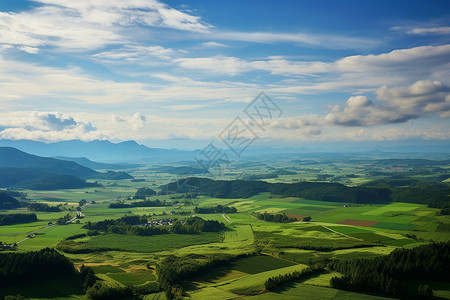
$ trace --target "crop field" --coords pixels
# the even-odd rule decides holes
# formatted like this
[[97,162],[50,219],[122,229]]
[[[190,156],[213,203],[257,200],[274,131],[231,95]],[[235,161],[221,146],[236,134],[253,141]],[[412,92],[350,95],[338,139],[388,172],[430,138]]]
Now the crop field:
[[234,227],[233,230],[227,231],[224,232],[224,238],[223,243],[232,242],[248,241],[253,242],[254,240],[254,234],[252,229],[250,225],[241,225]]
[[[78,220],[76,224],[58,225],[41,230],[33,237],[19,244],[19,251],[38,250],[47,247],[56,247],[58,243],[69,237],[87,233],[83,226],[87,223],[119,218],[125,215],[150,215],[156,219],[171,217],[181,219],[194,214],[195,206],[231,206],[237,208],[238,213],[195,214],[203,219],[221,222],[227,227],[219,233],[206,232],[195,234],[169,234],[146,236],[107,233],[96,236],[86,236],[72,240],[89,253],[64,253],[78,267],[82,264],[92,267],[95,273],[109,284],[123,286],[129,285],[141,286],[157,280],[155,269],[159,262],[170,254],[178,256],[227,254],[240,257],[226,264],[208,270],[186,282],[186,290],[192,299],[316,299],[319,295],[321,299],[389,299],[381,297],[342,291],[330,288],[330,279],[339,274],[330,270],[288,284],[269,292],[262,292],[264,283],[268,277],[303,269],[307,266],[332,259],[345,260],[373,258],[385,255],[400,247],[411,248],[433,241],[450,241],[450,217],[437,214],[438,210],[426,207],[427,205],[396,202],[375,205],[320,201],[262,193],[246,198],[219,198],[203,195],[191,198],[181,194],[151,196],[146,199],[167,201],[170,205],[158,207],[143,207],[109,208],[109,204],[120,202],[130,204],[135,201],[131,199],[138,188],[149,187],[158,191],[159,185],[168,183],[176,177],[170,174],[159,174],[146,168],[133,170],[133,176],[147,180],[143,182],[133,182],[129,180],[101,181],[103,187],[74,190],[40,191],[27,191],[27,201],[43,203],[53,206],[61,204],[62,212],[36,212],[38,222],[0,226],[0,242],[13,243],[26,239],[30,232],[44,228],[48,222],[55,222],[68,213],[74,215],[79,201],[84,198],[89,204],[81,210],[85,217]],[[290,182],[302,180],[316,180],[319,174],[326,173],[338,177],[337,182],[353,185],[379,178],[367,175],[363,168],[342,163],[314,163],[302,165],[295,170],[289,164],[281,162],[274,167],[294,170],[298,175],[283,175],[265,180],[269,182]],[[55,293],[50,296],[38,293],[36,298],[80,299],[82,291],[61,281],[61,289],[55,288]],[[285,223],[267,222],[256,218],[254,212],[286,215],[297,218],[297,222]],[[266,164],[249,166],[248,174],[268,173],[272,171]],[[165,299],[163,292],[145,296],[145,299]],[[241,176],[237,170],[232,170],[224,178],[231,179]],[[2,213],[29,213],[25,207],[16,210],[2,211]],[[445,287],[436,291],[445,298],[447,291]],[[11,292],[5,288],[0,288],[0,297]],[[308,223],[300,220],[307,216],[312,218]],[[36,291],[39,287],[30,285],[30,291]],[[185,216],[177,215],[178,212],[190,212]],[[174,201],[182,201],[174,205],[170,204]]]
[[245,276],[237,279],[233,279],[229,281],[222,282],[218,284],[213,284],[212,286],[217,288],[234,294],[243,295],[249,295],[257,293],[263,289],[264,283],[268,277],[275,276],[282,274],[286,274],[295,271],[300,271],[307,267],[306,265],[294,265],[292,266],[286,267]]
[[200,234],[166,234],[150,236],[139,236],[116,234],[110,234],[93,237],[87,242],[86,247],[88,249],[96,249],[100,248],[105,249],[127,251],[148,253],[180,248],[193,245],[213,243],[222,241],[221,235],[217,233],[202,233]]

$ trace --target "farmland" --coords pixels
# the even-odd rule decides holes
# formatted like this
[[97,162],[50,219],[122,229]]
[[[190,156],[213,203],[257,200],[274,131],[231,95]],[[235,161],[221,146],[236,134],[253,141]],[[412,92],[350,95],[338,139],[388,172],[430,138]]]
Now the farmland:
[[[150,169],[136,169],[128,171],[145,182],[98,180],[102,186],[75,190],[37,191],[25,190],[27,197],[23,201],[45,203],[53,206],[60,205],[61,212],[36,212],[38,222],[1,226],[0,239],[3,243],[12,244],[24,240],[34,232],[33,236],[18,245],[17,252],[37,250],[47,247],[59,249],[79,267],[83,264],[92,268],[96,275],[110,285],[143,287],[152,284],[157,286],[158,276],[156,271],[160,262],[171,255],[188,260],[195,256],[201,266],[219,253],[230,257],[227,263],[210,268],[181,283],[184,293],[194,299],[231,299],[235,298],[252,299],[289,299],[302,296],[321,295],[321,299],[389,299],[386,295],[370,295],[338,290],[330,287],[330,279],[341,274],[328,269],[303,280],[288,283],[272,291],[264,291],[264,283],[268,277],[281,275],[305,269],[308,265],[323,264],[333,260],[346,261],[384,256],[399,248],[409,249],[434,242],[445,242],[450,240],[450,217],[439,213],[439,209],[429,208],[426,204],[397,202],[365,204],[314,200],[263,192],[244,198],[221,198],[200,194],[194,196],[182,193],[151,195],[146,200],[159,200],[167,204],[157,207],[141,207],[109,208],[110,203],[130,204],[136,200],[132,198],[137,189],[144,186],[157,190],[162,185],[175,179],[170,174],[158,173]],[[236,207],[237,213],[220,213],[198,214],[202,219],[222,222],[226,228],[219,232],[205,232],[186,234],[171,233],[147,236],[112,233],[89,234],[84,225],[109,219],[114,220],[125,216],[146,216],[154,220],[169,218],[184,219],[194,215],[194,207],[214,207],[218,205]],[[333,174],[339,182],[353,185],[380,179],[380,175],[372,176],[358,165],[320,162],[309,165],[303,162],[291,170],[297,174],[281,175],[266,181],[277,183],[316,179],[319,173]],[[88,204],[81,209],[84,217],[66,225],[46,226],[67,214],[75,216],[80,199],[85,199]],[[268,222],[256,218],[254,214],[265,212],[272,214],[285,214],[289,217],[297,218],[297,222],[285,223]],[[68,299],[81,297],[80,287],[72,287],[60,292],[59,297]],[[261,164],[243,170],[249,174],[268,173],[267,165]],[[431,282],[435,294],[448,295],[450,286]],[[7,213],[27,212],[26,207],[2,212]],[[223,177],[230,180],[236,178],[232,169]],[[165,297],[163,293],[147,295],[146,299]],[[1,295],[11,294],[11,289],[0,288]],[[37,294],[36,299],[43,299],[55,295]],[[288,168],[287,163],[280,161],[277,168]],[[311,217],[311,221],[300,221],[305,217]],[[359,173],[357,177],[344,175]],[[78,251],[69,251],[71,246]],[[71,245],[67,249],[60,245]]]

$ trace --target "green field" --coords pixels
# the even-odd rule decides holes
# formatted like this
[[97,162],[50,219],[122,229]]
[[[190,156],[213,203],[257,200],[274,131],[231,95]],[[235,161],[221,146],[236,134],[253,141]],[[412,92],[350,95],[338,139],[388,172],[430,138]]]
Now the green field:
[[[145,236],[107,233],[96,236],[79,238],[69,241],[84,249],[86,253],[63,253],[79,267],[83,264],[92,267],[95,273],[108,284],[122,286],[142,286],[158,280],[155,269],[166,256],[173,255],[188,259],[194,255],[210,257],[219,254],[227,254],[235,257],[231,261],[204,271],[183,282],[182,286],[192,299],[389,299],[378,296],[342,291],[330,288],[330,279],[339,273],[329,270],[295,282],[288,283],[270,292],[263,291],[263,286],[268,277],[303,269],[310,265],[336,259],[341,260],[367,259],[386,255],[398,248],[411,248],[434,241],[450,241],[450,216],[439,215],[437,209],[429,208],[425,205],[398,202],[370,205],[321,201],[262,193],[243,199],[216,198],[204,195],[193,198],[180,194],[151,196],[147,199],[166,201],[171,205],[159,207],[136,207],[113,209],[108,205],[120,201],[128,205],[136,200],[130,199],[139,187],[150,187],[158,191],[158,186],[170,182],[174,177],[170,174],[163,173],[159,174],[146,168],[132,170],[132,174],[147,181],[135,183],[129,180],[109,181],[99,181],[104,187],[75,190],[41,191],[28,191],[27,201],[47,203],[51,205],[62,204],[64,211],[56,213],[36,212],[39,221],[31,223],[0,226],[0,242],[13,243],[23,240],[33,231],[41,229],[68,213],[75,215],[75,209],[81,199],[86,199],[90,204],[82,210],[85,218],[79,219],[77,224],[59,225],[44,229],[18,246],[18,251],[38,250],[47,247],[56,247],[62,240],[75,235],[87,233],[83,226],[87,223],[119,218],[125,215],[149,215],[156,219],[167,218],[182,219],[194,214],[195,205],[206,206],[235,206],[239,212],[228,214],[197,214],[203,219],[220,221],[226,226],[224,230],[216,233],[206,232],[195,234],[168,234]],[[333,175],[336,182],[354,185],[383,177],[368,174],[372,168],[380,168],[367,164],[360,166],[340,161],[328,162],[308,161],[297,165],[287,161],[280,161],[276,163],[254,163],[242,168],[231,169],[223,179],[238,179],[242,170],[247,174],[260,174],[273,172],[272,168],[283,168],[295,171],[297,175],[283,175],[266,180],[270,182],[291,182],[305,180],[316,180],[318,175],[324,173]],[[25,296],[33,296],[37,299],[82,299],[80,287],[60,279],[57,283],[42,284],[48,291],[44,291],[36,284],[27,284],[20,288]],[[313,217],[310,222],[275,223],[258,220],[253,212],[281,213]],[[449,287],[438,285],[435,293],[443,298],[450,298]],[[163,293],[148,294],[144,299],[166,299]],[[0,297],[16,292],[10,288],[0,288]],[[17,210],[1,211],[7,213],[29,212],[25,207]],[[361,222],[361,226],[343,224],[349,220]],[[181,216],[176,213],[187,211],[189,215]],[[182,202],[172,205],[173,200]]]
[[148,253],[180,248],[194,245],[214,243],[223,241],[221,235],[217,233],[201,233],[197,234],[167,234],[151,236],[139,236],[115,234],[100,235],[92,238],[87,242],[86,247],[88,249],[96,249],[100,248],[104,249],[126,251],[139,252]]

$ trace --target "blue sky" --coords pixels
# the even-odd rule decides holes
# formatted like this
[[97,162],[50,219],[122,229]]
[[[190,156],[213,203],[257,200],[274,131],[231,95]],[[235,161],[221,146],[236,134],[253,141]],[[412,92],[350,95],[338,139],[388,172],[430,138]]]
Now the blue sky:
[[[82,139],[136,140],[149,146],[186,148],[199,147],[220,134],[235,117],[241,117],[258,135],[260,145],[295,146],[325,142],[348,143],[408,143],[412,141],[449,142],[450,107],[450,1],[193,1],[119,0],[2,0],[0,7],[0,138],[51,141]],[[244,109],[262,90],[284,111],[281,116],[267,121],[265,131],[260,130],[244,113]]]

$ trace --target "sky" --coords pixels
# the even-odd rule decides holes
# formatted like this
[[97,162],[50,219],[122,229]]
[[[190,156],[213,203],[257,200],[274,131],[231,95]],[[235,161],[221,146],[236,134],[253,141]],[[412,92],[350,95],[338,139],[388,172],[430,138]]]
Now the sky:
[[[77,139],[88,141],[98,139],[116,141],[134,140],[152,147],[198,148],[221,136],[238,118],[257,138],[259,145],[282,147],[332,143],[406,144],[412,141],[422,143],[449,143],[450,136],[450,1],[263,1],[236,1],[76,0],[1,0],[0,5],[0,139],[28,139],[49,142]],[[280,110],[264,120],[263,128],[246,113],[257,102],[252,102],[263,91]]]

